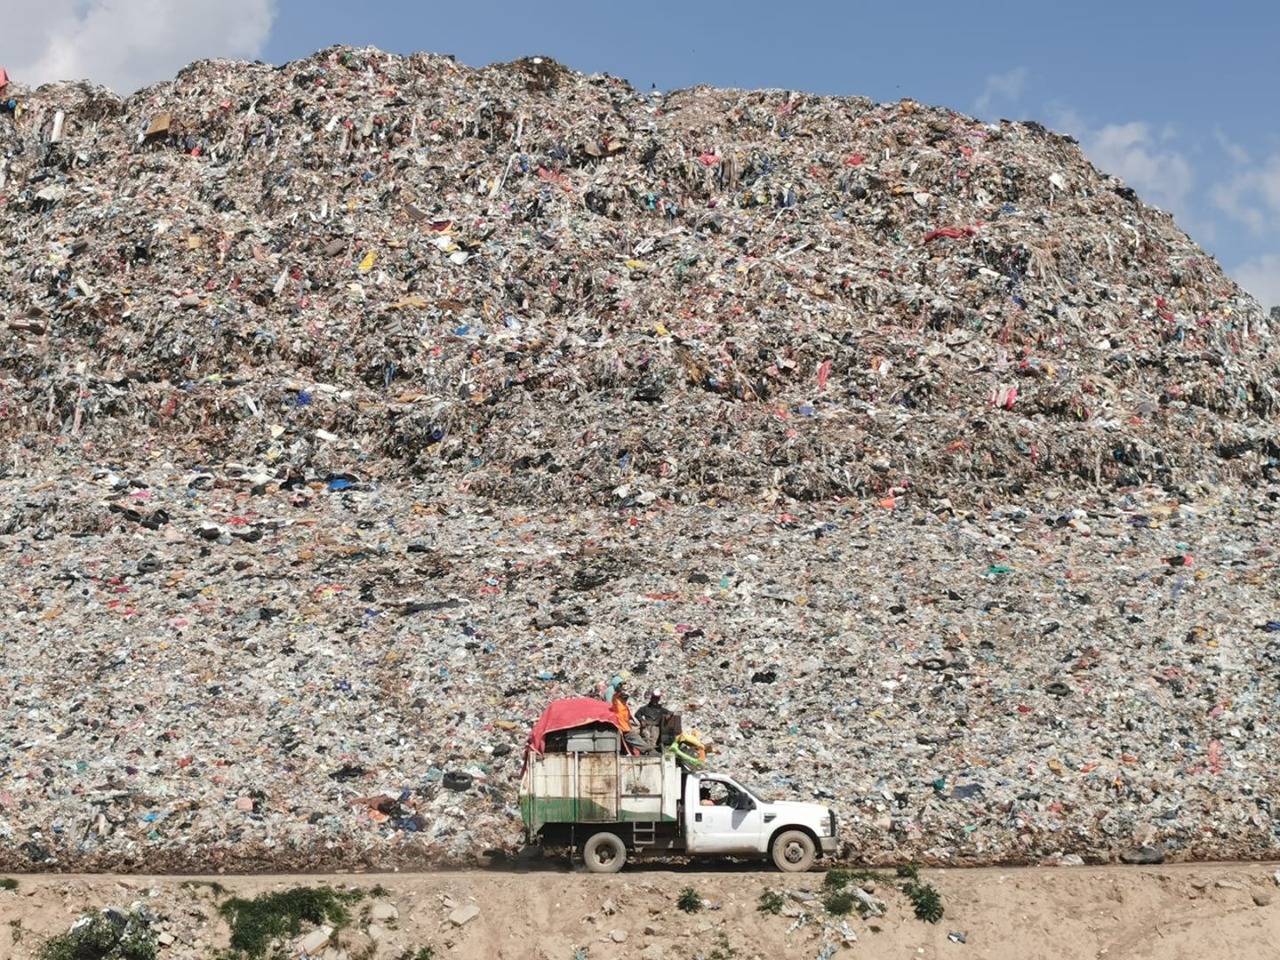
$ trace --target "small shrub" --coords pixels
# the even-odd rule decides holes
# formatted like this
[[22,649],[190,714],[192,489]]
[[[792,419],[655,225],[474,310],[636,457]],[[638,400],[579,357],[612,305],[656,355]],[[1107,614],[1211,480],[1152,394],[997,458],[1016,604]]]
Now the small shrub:
[[7,891],[12,892],[18,890],[18,882],[15,878],[9,877],[0,877],[0,891]]
[[785,903],[785,899],[779,891],[769,889],[763,892],[759,898],[758,911],[764,913],[775,915],[780,914]]
[[[835,915],[844,915],[855,909],[862,915],[867,915],[868,907],[845,889],[854,884],[872,884],[888,882],[883,874],[873,870],[855,870],[833,869],[828,871],[824,879],[825,896],[823,901],[828,913]],[[942,918],[944,911],[941,896],[933,886],[919,879],[920,866],[914,862],[897,868],[898,885],[903,893],[912,902],[916,918],[935,924]]]
[[217,897],[225,897],[229,892],[226,887],[216,881],[193,880],[191,881],[184,881],[180,886],[193,891],[197,891],[201,888],[206,888]]
[[11,939],[14,945],[20,944],[23,940],[25,933],[23,926],[23,922],[21,918],[15,918],[7,922],[11,928]]
[[870,884],[883,883],[886,879],[884,875],[878,871],[870,869],[860,869],[858,870],[850,871],[849,876],[851,882],[862,884]]
[[824,886],[827,890],[836,891],[840,890],[847,886],[852,879],[849,871],[844,869],[836,868],[827,871],[824,878]]
[[397,958],[397,960],[434,960],[435,953],[433,945],[426,945],[419,948],[415,951],[411,948],[404,950]]
[[940,894],[931,884],[913,881],[904,885],[903,891],[913,904],[915,915],[918,919],[931,923],[938,923],[945,913]]
[[372,897],[379,898],[387,898],[391,892],[380,883],[374,885],[369,891],[369,893]]
[[121,922],[119,913],[104,913],[87,914],[67,933],[47,940],[36,953],[37,960],[155,960],[158,948],[152,932],[143,924],[128,918]]
[[337,928],[347,925],[351,920],[347,905],[360,900],[364,892],[359,890],[341,891],[326,887],[299,887],[247,900],[238,897],[228,900],[219,907],[219,912],[228,922],[231,928],[230,944],[233,956],[245,956],[256,959],[264,956],[274,940],[300,935],[303,921],[317,926],[327,922]]
[[701,910],[703,906],[703,901],[699,894],[691,887],[686,887],[682,891],[677,901],[677,907],[684,912],[692,914]]
[[885,879],[884,875],[875,870],[867,869],[849,870],[836,868],[827,871],[824,880],[824,887],[829,890],[841,890],[851,884],[876,883],[883,883]]
[[827,912],[832,915],[847,915],[852,912],[857,901],[852,894],[841,890],[831,890],[824,896],[823,903]]

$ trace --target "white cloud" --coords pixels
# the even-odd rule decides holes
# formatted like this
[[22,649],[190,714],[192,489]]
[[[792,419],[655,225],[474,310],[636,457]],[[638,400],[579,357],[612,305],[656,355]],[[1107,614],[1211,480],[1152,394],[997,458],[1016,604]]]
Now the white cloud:
[[192,60],[220,57],[251,58],[261,53],[276,15],[276,0],[30,0],[0,0],[0,19],[5,24],[0,39],[0,60],[14,81],[35,85],[54,80],[89,79],[126,95],[147,84],[170,77]]
[[[1113,124],[1078,135],[1086,155],[1099,171],[1119,177],[1138,192],[1144,201],[1168,210],[1180,219],[1185,219],[1188,211],[1186,201],[1195,179],[1191,164],[1180,151],[1161,148],[1148,123],[1136,121],[1122,124]],[[1171,139],[1166,130],[1161,140]]]
[[979,114],[986,113],[997,101],[1012,104],[1017,102],[1026,86],[1029,71],[1024,67],[1016,67],[1002,74],[993,74],[988,76],[982,93],[975,102],[975,109]]
[[1214,135],[1220,147],[1227,156],[1238,165],[1246,165],[1252,162],[1251,155],[1243,146],[1229,137],[1219,128],[1215,128]]
[[1072,107],[1059,101],[1055,101],[1048,104],[1046,108],[1046,114],[1050,126],[1053,130],[1067,134],[1079,140],[1088,133],[1088,123],[1080,113]]
[[1265,254],[1251,259],[1230,271],[1231,276],[1242,287],[1254,296],[1264,308],[1268,309],[1274,306],[1280,306],[1280,254]]
[[1257,236],[1280,228],[1280,154],[1276,154],[1252,169],[1243,171],[1227,181],[1212,188],[1210,195],[1215,206],[1224,213],[1248,227]]

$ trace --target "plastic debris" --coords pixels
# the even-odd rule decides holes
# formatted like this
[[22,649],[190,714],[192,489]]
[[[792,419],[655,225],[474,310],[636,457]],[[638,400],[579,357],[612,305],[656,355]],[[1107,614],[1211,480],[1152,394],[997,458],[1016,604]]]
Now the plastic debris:
[[203,61],[125,100],[92,84],[8,85],[0,109],[0,558],[6,573],[0,620],[0,869],[288,869],[462,862],[519,840],[514,788],[527,727],[544,705],[627,669],[718,744],[710,763],[753,774],[760,789],[830,799],[859,858],[955,864],[1082,856],[1095,863],[1150,845],[1174,858],[1252,856],[1280,834],[1270,806],[1276,647],[1276,324],[1161,212],[1087,162],[1075,143],[1032,122],[987,124],[942,108],[774,91],[639,92],[615,77],[579,75],[543,57],[473,70],[448,57],[335,47],[286,66]]

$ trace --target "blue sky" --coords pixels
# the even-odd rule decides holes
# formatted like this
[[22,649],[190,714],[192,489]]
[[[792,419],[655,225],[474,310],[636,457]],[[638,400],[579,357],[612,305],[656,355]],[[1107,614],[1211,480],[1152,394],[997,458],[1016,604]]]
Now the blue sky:
[[1280,305],[1280,87],[1274,75],[1280,8],[1257,2],[1146,4],[1081,0],[1071,5],[1000,2],[895,4],[788,2],[686,3],[529,2],[441,3],[428,0],[44,0],[0,0],[5,30],[0,39],[0,61],[18,81],[87,76],[123,92],[168,76],[194,58],[234,55],[282,63],[335,43],[371,44],[393,52],[447,52],[473,67],[533,54],[550,55],[573,69],[623,76],[639,88],[675,89],[700,83],[737,87],[771,87],[888,101],[908,97],[990,119],[1033,119],[1077,137],[1095,165],[1126,180],[1146,201],[1173,212],[1181,226],[1266,306]]

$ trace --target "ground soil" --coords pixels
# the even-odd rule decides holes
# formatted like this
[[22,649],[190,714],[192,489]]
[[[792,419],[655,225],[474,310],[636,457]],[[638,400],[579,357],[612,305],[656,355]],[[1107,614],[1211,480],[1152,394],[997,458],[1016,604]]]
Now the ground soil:
[[[846,920],[857,942],[845,942],[838,921],[797,924],[798,914],[815,906],[790,897],[791,892],[822,893],[822,873],[788,876],[747,866],[711,870],[634,865],[615,876],[599,877],[547,863],[524,869],[406,874],[170,877],[50,874],[17,876],[17,891],[0,893],[0,956],[21,960],[34,956],[43,938],[62,933],[86,909],[146,902],[175,940],[160,957],[208,957],[227,944],[228,930],[218,917],[217,904],[230,895],[249,897],[302,884],[358,885],[370,893],[357,908],[353,927],[336,932],[337,945],[352,957],[393,958],[431,944],[435,957],[559,960],[727,958],[820,957],[982,958],[997,960],[1258,957],[1272,956],[1280,936],[1280,912],[1275,863],[1133,866],[928,870],[922,875],[942,893],[946,916],[936,925],[917,920],[907,899],[887,880],[874,891],[887,907],[882,918]],[[783,916],[759,912],[759,897],[768,889],[788,894]],[[694,888],[708,906],[696,914],[680,913],[675,902],[685,888]],[[388,902],[396,907],[398,918],[370,929],[372,907]],[[459,927],[449,917],[472,904],[480,913]]]

